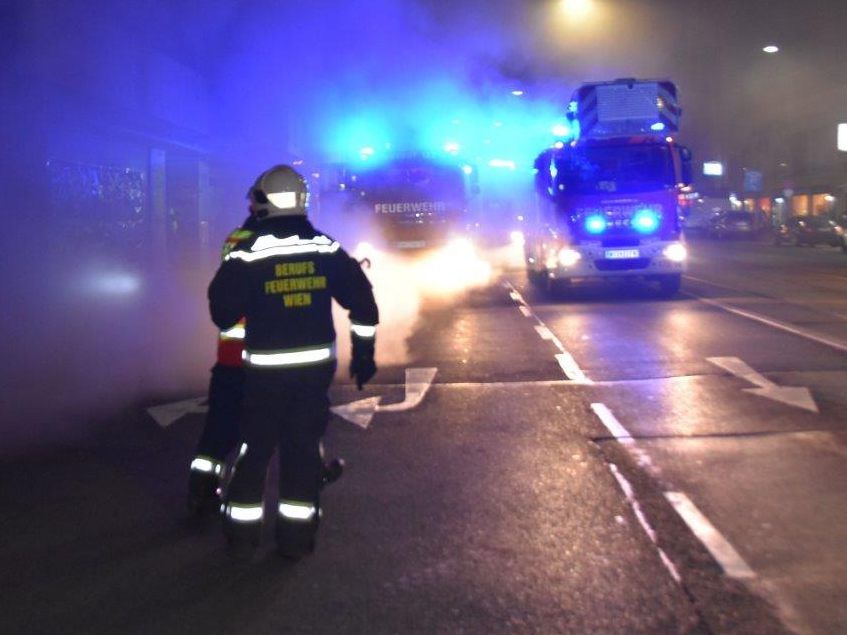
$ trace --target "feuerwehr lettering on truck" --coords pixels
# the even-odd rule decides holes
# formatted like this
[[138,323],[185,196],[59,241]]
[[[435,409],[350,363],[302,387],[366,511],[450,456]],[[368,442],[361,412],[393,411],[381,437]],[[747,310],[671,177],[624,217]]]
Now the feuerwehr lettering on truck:
[[443,201],[421,201],[417,202],[375,203],[374,208],[375,212],[379,214],[420,213],[437,213],[447,211],[447,204]]

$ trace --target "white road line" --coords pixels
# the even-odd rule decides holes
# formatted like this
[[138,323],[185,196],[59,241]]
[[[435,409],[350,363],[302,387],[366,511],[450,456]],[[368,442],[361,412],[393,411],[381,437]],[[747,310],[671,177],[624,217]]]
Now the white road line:
[[805,328],[794,326],[787,323],[772,319],[749,311],[743,310],[713,299],[707,298],[691,293],[692,296],[707,304],[715,306],[729,312],[767,325],[790,333],[828,346],[847,353],[847,342],[837,339],[818,334]]
[[624,444],[633,444],[635,440],[632,436],[620,422],[606,405],[601,403],[591,403],[591,408],[613,436],[620,442]]
[[543,324],[539,324],[534,327],[536,331],[543,340],[550,341],[554,338],[553,334],[547,326]]
[[534,318],[538,323],[535,327],[536,331],[543,340],[552,342],[560,352],[554,356],[568,379],[580,384],[594,384],[587,376],[561,342],[538,316],[534,314],[520,293],[507,280],[503,285],[509,292],[510,298],[517,303],[519,309],[525,317]]
[[617,441],[624,445],[626,449],[636,462],[638,466],[646,471],[654,477],[660,477],[660,471],[658,467],[654,465],[651,458],[647,452],[636,444],[636,440],[626,428],[620,423],[616,417],[608,407],[601,403],[592,403],[591,408]]
[[750,579],[756,577],[754,572],[729,542],[711,523],[685,494],[681,492],[665,492],[665,497],[692,531],[718,562],[728,576],[739,579]]
[[584,373],[580,368],[572,356],[566,352],[555,354],[556,359],[566,376],[570,379],[577,382],[585,384],[591,384],[593,383]]
[[674,564],[658,544],[657,534],[647,520],[641,508],[640,504],[634,495],[634,491],[630,483],[620,472],[615,464],[610,463],[609,467],[614,477],[623,491],[630,506],[639,523],[657,550],[661,561],[672,577],[678,584],[682,584],[682,579]]

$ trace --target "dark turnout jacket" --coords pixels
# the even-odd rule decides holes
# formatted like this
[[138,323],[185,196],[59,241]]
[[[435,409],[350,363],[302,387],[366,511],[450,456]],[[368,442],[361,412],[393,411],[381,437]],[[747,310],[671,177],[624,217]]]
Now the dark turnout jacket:
[[[352,324],[367,328],[378,324],[378,311],[370,284],[358,262],[349,256],[336,241],[320,232],[303,216],[266,219],[259,222],[250,236],[239,242],[229,251],[209,286],[208,295],[212,320],[222,330],[230,328],[242,318],[246,318],[245,359],[250,366],[280,367],[319,363],[334,358],[335,333],[330,304],[333,298],[348,311]],[[325,349],[331,351],[328,358],[324,353]]]

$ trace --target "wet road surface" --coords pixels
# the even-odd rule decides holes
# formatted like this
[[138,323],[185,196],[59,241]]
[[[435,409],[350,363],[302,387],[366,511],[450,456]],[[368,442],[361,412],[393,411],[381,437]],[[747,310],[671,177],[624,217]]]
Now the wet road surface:
[[98,632],[411,633],[835,633],[847,631],[846,492],[847,256],[833,249],[776,248],[770,245],[694,243],[691,271],[677,300],[662,300],[638,284],[585,289],[552,299],[531,288],[520,270],[507,271],[497,283],[425,310],[409,342],[410,358],[406,365],[384,368],[362,394],[343,382],[331,390],[335,405],[380,395],[382,405],[403,401],[406,368],[437,368],[434,382],[420,403],[409,410],[376,412],[366,430],[336,416],[326,440],[331,453],[346,457],[349,470],[322,498],[325,511],[315,555],[295,565],[283,564],[267,546],[249,563],[227,558],[216,521],[200,527],[186,522],[183,508],[186,471],[203,415],[190,414],[162,429],[140,407],[129,407],[88,437],[6,460],[0,470],[0,497],[7,509],[2,526],[2,608],[8,632]]

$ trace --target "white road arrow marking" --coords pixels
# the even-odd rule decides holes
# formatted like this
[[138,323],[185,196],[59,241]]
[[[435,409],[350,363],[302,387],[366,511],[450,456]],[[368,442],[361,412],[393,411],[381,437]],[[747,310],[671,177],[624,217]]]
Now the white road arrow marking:
[[371,397],[332,407],[331,411],[339,416],[364,429],[368,428],[377,409],[381,397]]
[[437,368],[414,368],[405,370],[405,397],[403,401],[398,403],[378,406],[378,411],[383,412],[393,412],[409,410],[418,406],[428,391],[437,372]]
[[147,410],[153,419],[162,427],[167,427],[186,415],[193,413],[203,413],[208,411],[207,397],[199,397],[152,407]]
[[376,412],[398,412],[413,409],[419,405],[428,391],[437,372],[437,368],[412,368],[405,371],[405,396],[402,402],[380,405],[381,397],[370,397],[331,408],[332,412],[364,429],[368,428]]
[[820,412],[809,390],[804,387],[783,387],[775,384],[754,370],[742,360],[736,357],[711,357],[706,360],[734,375],[758,386],[757,388],[750,388],[744,389],[745,392],[781,402],[785,404],[817,413]]

